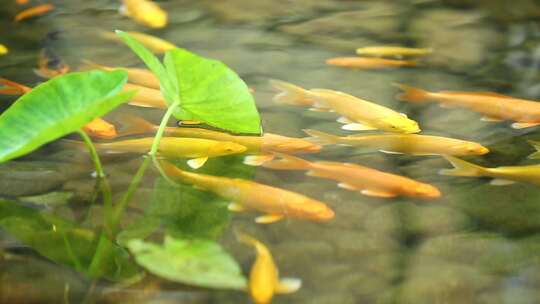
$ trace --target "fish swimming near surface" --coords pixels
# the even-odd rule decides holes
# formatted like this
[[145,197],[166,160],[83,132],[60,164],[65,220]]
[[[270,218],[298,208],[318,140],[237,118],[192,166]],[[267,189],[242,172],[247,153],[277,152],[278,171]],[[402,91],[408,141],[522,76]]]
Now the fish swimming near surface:
[[153,28],[162,28],[167,25],[168,19],[167,12],[164,11],[159,5],[152,1],[146,0],[122,0],[123,4],[120,8],[120,13],[131,18],[137,22],[148,27]]
[[310,162],[300,158],[284,154],[277,154],[281,159],[264,163],[262,166],[268,168],[282,170],[308,170],[307,175],[339,181],[338,187],[353,191],[358,191],[363,195],[382,198],[391,198],[399,196],[404,196],[424,198],[437,198],[441,196],[440,191],[434,186],[416,181],[412,179],[366,167],[350,163],[346,163],[323,161]]
[[389,108],[338,91],[323,89],[312,89],[308,90],[292,84],[277,80],[271,80],[270,82],[273,87],[282,91],[273,98],[276,103],[303,106],[312,106],[311,110],[318,111],[334,111],[342,115],[337,121],[345,124],[341,129],[358,131],[363,130],[373,130],[378,129],[390,132],[399,133],[416,133],[421,131],[416,121],[407,118],[405,114],[399,113]]
[[447,91],[432,92],[402,84],[396,84],[403,92],[397,95],[398,99],[412,103],[435,102],[440,103],[442,107],[448,107],[465,108],[484,115],[481,120],[496,122],[508,120],[515,121],[512,125],[512,128],[519,129],[540,125],[540,102],[516,98],[489,92],[469,92]]
[[300,279],[294,278],[280,278],[278,269],[269,250],[264,244],[253,237],[244,233],[236,231],[237,239],[241,242],[253,247],[256,253],[256,259],[251,268],[249,276],[248,291],[252,299],[255,304],[270,304],[274,294],[286,294],[295,292],[301,287],[302,283]]
[[29,0],[16,0],[16,3],[19,5],[24,5],[29,3]]
[[365,57],[338,57],[332,58],[326,60],[326,64],[342,67],[362,69],[383,69],[394,68],[409,67],[413,67],[417,65],[417,61],[405,60],[400,60],[379,58]]
[[[111,124],[103,119],[99,118],[95,118],[95,119],[81,128],[90,136],[94,138],[99,138],[108,139],[115,138],[117,134],[115,126]],[[0,94],[11,95],[22,95],[32,90],[32,88],[26,86],[16,82],[8,80],[9,79],[0,78],[0,83],[5,87],[0,89]]]
[[165,100],[160,90],[150,88],[142,86],[129,83],[126,83],[123,88],[124,92],[134,91],[133,90],[137,91],[135,95],[131,99],[128,103],[130,105],[142,107],[146,107],[162,109],[167,109],[167,105]]
[[1,44],[0,45],[0,56],[3,55],[4,55],[8,54],[9,50],[8,49],[5,45]]
[[364,47],[356,49],[357,55],[362,56],[387,57],[411,57],[424,56],[429,54],[433,52],[433,49],[429,48],[414,48],[395,46],[372,46],[368,47]]
[[105,71],[111,71],[119,69],[126,71],[128,75],[128,81],[133,84],[153,89],[160,90],[160,85],[159,81],[155,75],[150,71],[146,69],[138,68],[116,67],[112,67],[98,64],[88,60],[82,60],[88,67],[98,69]]
[[351,135],[342,137],[315,130],[307,129],[303,131],[312,136],[310,140],[320,144],[336,144],[362,147],[373,148],[385,153],[396,154],[429,155],[451,155],[455,156],[482,155],[488,153],[489,149],[477,143],[468,141],[445,137],[413,134],[395,134]]
[[489,183],[492,185],[508,185],[517,182],[524,182],[540,186],[540,165],[512,166],[504,166],[493,168],[482,167],[460,159],[450,156],[444,156],[444,158],[450,162],[454,167],[454,169],[443,169],[439,171],[440,175],[474,177],[488,177],[495,178]]
[[[177,46],[172,43],[161,38],[157,37],[147,34],[133,31],[129,31],[128,34],[133,38],[142,44],[150,50],[155,53],[164,53],[167,51],[177,48]],[[100,35],[105,38],[116,41],[122,41],[118,35],[113,32],[104,32]]]
[[[261,136],[249,136],[235,135],[218,131],[199,128],[185,127],[165,127],[165,134],[169,136],[201,138],[216,140],[233,142],[247,147],[246,153],[254,154],[246,157],[244,163],[250,165],[259,165],[274,158],[273,152],[292,153],[315,153],[321,151],[321,146],[315,143],[299,138],[288,137],[270,133],[265,133]],[[127,126],[125,130],[125,134],[140,134],[156,132],[159,127],[139,117],[134,116],[130,116],[123,119]]]
[[290,191],[242,179],[234,178],[220,177],[183,171],[172,164],[161,160],[160,164],[163,171],[168,177],[175,181],[190,184],[199,189],[211,192],[232,202],[229,206],[230,211],[240,212],[254,210],[265,213],[266,214],[255,219],[256,223],[266,224],[278,221],[286,217],[317,221],[328,221],[334,217],[334,212],[324,203],[300,194]]
[[24,10],[17,14],[14,19],[16,23],[17,22],[34,17],[42,15],[54,9],[54,5],[50,4],[41,4]]
[[[247,149],[243,146],[236,143],[196,138],[162,137],[159,144],[158,153],[162,156],[169,159],[188,158],[187,164],[194,169],[202,167],[209,158],[242,153]],[[113,142],[95,144],[97,150],[108,154],[121,153],[137,153],[142,154],[149,151],[154,141],[154,137],[122,140]]]

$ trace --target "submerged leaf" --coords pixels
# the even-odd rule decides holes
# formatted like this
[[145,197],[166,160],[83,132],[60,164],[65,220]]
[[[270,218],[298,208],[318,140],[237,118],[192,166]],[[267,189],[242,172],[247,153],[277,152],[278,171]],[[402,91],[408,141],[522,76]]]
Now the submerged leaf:
[[95,71],[72,73],[56,77],[36,87],[21,97],[0,116],[0,163],[29,153],[47,143],[65,135],[76,131],[89,122],[98,117],[102,116],[133,96],[132,92],[119,93],[127,79],[127,72],[118,70],[111,72]]
[[[182,110],[190,114],[189,119],[202,121],[212,126],[238,133],[260,134],[261,130],[260,119],[253,97],[244,81],[232,70],[222,62],[202,57],[183,49],[176,49],[168,52],[166,56],[169,57],[168,69],[171,70],[170,66],[174,64],[180,95]],[[188,119],[184,117],[176,117],[180,119]]]
[[223,250],[219,244],[213,241],[205,240],[187,240],[175,239],[167,235],[162,246],[140,240],[132,240],[128,243],[128,247],[135,257],[136,261],[142,266],[152,273],[169,280],[191,285],[210,288],[239,289],[244,289],[246,286],[246,280],[242,274],[238,265],[232,257]]

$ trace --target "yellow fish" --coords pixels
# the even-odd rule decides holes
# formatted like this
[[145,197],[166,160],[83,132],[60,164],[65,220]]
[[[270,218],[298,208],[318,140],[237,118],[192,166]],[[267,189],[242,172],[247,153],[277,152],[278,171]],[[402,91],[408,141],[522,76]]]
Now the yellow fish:
[[248,287],[248,291],[252,299],[255,304],[269,304],[276,293],[286,294],[295,292],[301,287],[302,283],[300,279],[294,278],[284,278],[280,279],[278,270],[274,261],[271,253],[267,247],[261,242],[250,236],[244,233],[236,232],[237,237],[239,241],[251,246],[255,249],[256,255],[256,259],[250,271]]
[[345,124],[341,129],[358,131],[359,130],[371,130],[378,129],[391,132],[402,133],[414,133],[421,132],[417,122],[408,118],[403,114],[383,106],[337,91],[322,89],[313,89],[307,90],[292,84],[286,82],[275,80],[270,80],[273,87],[282,91],[274,97],[274,101],[281,104],[311,106],[314,111],[334,111],[342,115],[337,121]]
[[404,60],[387,59],[381,58],[359,57],[336,57],[325,60],[327,64],[342,67],[364,69],[385,69],[392,68],[409,67],[413,67],[417,65],[416,61]]
[[[321,146],[303,139],[288,137],[270,133],[265,133],[261,136],[244,136],[234,135],[218,131],[199,128],[170,127],[166,127],[165,134],[169,136],[200,138],[233,142],[244,146],[247,148],[246,152],[255,154],[246,157],[245,163],[249,165],[259,165],[274,158],[272,152],[293,153],[315,153],[321,151]],[[125,130],[126,134],[141,134],[155,132],[159,127],[141,118],[133,116],[129,116],[124,119],[129,125]]]
[[434,51],[430,48],[414,48],[395,46],[372,46],[370,47],[364,47],[356,49],[357,55],[363,56],[386,57],[412,57],[428,55]]
[[153,89],[146,87],[128,83],[123,86],[123,91],[126,92],[134,90],[137,91],[136,93],[128,103],[128,104],[141,107],[147,107],[163,109],[167,109],[167,105],[165,100],[160,90]]
[[454,166],[454,169],[443,169],[438,172],[442,175],[476,177],[485,176],[495,178],[489,183],[493,185],[507,185],[516,182],[524,182],[540,186],[540,165],[514,166],[504,166],[493,168],[485,168],[451,156],[442,156]]
[[278,154],[282,159],[264,163],[263,166],[268,168],[284,170],[308,170],[307,175],[335,180],[339,182],[338,187],[353,191],[360,191],[361,194],[374,197],[387,198],[392,198],[398,196],[405,196],[425,198],[438,198],[441,194],[437,188],[431,185],[423,183],[404,177],[349,163],[345,163],[322,161],[310,162],[300,158],[284,154]]
[[512,128],[519,129],[540,125],[540,102],[516,98],[495,93],[489,92],[469,92],[447,91],[431,92],[421,89],[401,84],[396,85],[404,91],[396,97],[401,100],[416,103],[430,102],[431,101],[438,102],[444,107],[454,107],[465,108],[483,114],[482,120],[487,121],[494,121],[513,120]]
[[445,137],[411,134],[386,134],[364,135],[353,135],[341,137],[315,130],[307,129],[303,131],[312,137],[314,142],[321,144],[340,144],[353,146],[374,148],[385,153],[423,155],[452,155],[456,156],[477,155],[482,155],[490,152],[487,148],[477,143],[468,141]]
[[147,0],[123,0],[123,4],[120,9],[120,13],[129,17],[133,19],[137,22],[148,27],[153,28],[162,28],[166,26],[168,21],[167,13],[162,9],[154,2]]
[[160,85],[159,81],[155,75],[150,71],[146,69],[137,68],[115,67],[111,67],[102,65],[92,62],[88,60],[83,60],[83,62],[92,68],[94,68],[106,71],[111,71],[121,69],[127,72],[128,76],[128,81],[133,84],[153,89],[160,90]]
[[5,45],[1,44],[0,45],[0,55],[3,55],[8,54],[9,50],[8,49]]
[[[164,157],[173,159],[178,158],[192,158],[186,162],[191,168],[200,168],[207,161],[209,157],[216,157],[241,153],[247,149],[243,146],[235,143],[203,139],[193,138],[163,137],[160,142],[158,153]],[[154,140],[153,136],[146,138],[132,139],[106,143],[99,143],[95,144],[97,149],[111,153],[145,153],[149,151]]]
[[181,170],[170,163],[162,161],[161,166],[166,175],[175,181],[190,184],[197,188],[212,192],[232,202],[229,206],[229,210],[239,212],[250,210],[256,210],[267,214],[257,217],[255,221],[263,224],[272,223],[288,217],[318,221],[328,221],[334,217],[334,212],[324,203],[294,192],[242,179],[221,177],[194,173]]

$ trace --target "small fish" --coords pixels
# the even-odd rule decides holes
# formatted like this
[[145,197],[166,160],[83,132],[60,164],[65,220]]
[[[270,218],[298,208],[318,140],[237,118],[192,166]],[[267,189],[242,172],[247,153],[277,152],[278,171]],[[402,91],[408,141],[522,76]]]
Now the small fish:
[[123,0],[123,4],[120,9],[120,13],[131,18],[137,22],[148,27],[153,28],[162,28],[166,26],[168,21],[167,13],[162,9],[154,2],[147,0]]
[[24,10],[19,13],[16,15],[14,20],[17,22],[30,18],[42,15],[54,9],[54,6],[51,4],[42,4]]
[[153,89],[128,83],[124,85],[123,90],[125,92],[136,90],[137,92],[133,98],[128,102],[128,104],[141,107],[148,107],[162,109],[167,109],[167,105],[165,100],[160,90]]
[[1,44],[0,45],[0,56],[3,55],[4,55],[8,54],[9,50],[8,49],[5,45]]
[[32,90],[31,89],[31,88],[21,84],[4,78],[0,78],[0,82],[4,87],[0,89],[0,94],[9,95],[22,95]]
[[117,137],[117,134],[115,126],[101,118],[96,118],[82,128],[86,133],[92,137],[96,138],[111,139]]
[[111,71],[119,69],[125,70],[128,75],[128,81],[133,84],[153,89],[160,90],[160,85],[159,81],[155,75],[150,71],[146,69],[137,68],[115,67],[111,67],[102,65],[92,62],[88,60],[83,60],[84,63],[90,67],[106,71]]
[[401,84],[396,85],[405,92],[397,95],[397,99],[414,103],[433,102],[438,102],[444,107],[454,107],[465,108],[484,115],[482,120],[496,122],[498,121],[511,120],[516,122],[512,124],[512,128],[519,129],[540,125],[540,102],[516,98],[489,92],[467,92],[447,91],[431,92],[421,89]]
[[278,269],[269,250],[263,243],[244,233],[236,232],[237,239],[241,242],[251,246],[255,249],[256,255],[256,259],[251,268],[249,278],[248,291],[254,303],[259,304],[269,304],[276,293],[286,294],[295,292],[301,287],[302,283],[300,279],[294,278],[284,278],[280,279]]
[[403,114],[386,107],[356,97],[342,92],[324,89],[313,89],[307,90],[295,85],[285,82],[277,80],[271,80],[271,85],[275,88],[282,91],[273,98],[276,103],[283,104],[306,106],[311,106],[314,111],[334,111],[342,115],[337,121],[345,124],[342,129],[355,131],[380,129],[385,131],[397,133],[416,133],[421,131],[417,122],[408,118]]
[[[158,54],[167,52],[168,51],[177,48],[177,46],[161,38],[156,37],[151,35],[133,31],[129,31],[131,32],[127,32],[130,36],[142,44],[153,52]],[[102,35],[104,38],[116,41],[123,41],[115,33],[109,32],[103,32]]]
[[[270,133],[265,133],[261,136],[241,136],[213,130],[209,130],[200,128],[166,127],[165,134],[169,136],[185,137],[200,138],[233,142],[247,147],[246,153],[256,154],[247,156],[244,163],[251,165],[258,165],[273,158],[273,152],[292,153],[315,153],[321,151],[321,146],[303,139],[288,137]],[[133,116],[123,118],[128,126],[125,131],[126,134],[140,134],[156,132],[159,127],[141,118]]]
[[455,156],[478,155],[482,155],[490,152],[487,148],[477,143],[468,141],[445,137],[411,134],[387,134],[365,135],[353,135],[341,137],[315,130],[307,129],[303,131],[311,136],[316,143],[323,144],[341,144],[354,146],[374,148],[381,151],[380,152],[419,155],[451,155]]
[[412,57],[428,55],[434,51],[430,48],[414,48],[395,46],[372,46],[370,47],[365,47],[356,49],[357,55],[362,56],[387,57]]
[[[163,137],[160,142],[160,145],[158,150],[159,154],[167,158],[173,159],[184,158],[191,158],[186,163],[191,167],[196,169],[202,167],[210,157],[216,157],[242,153],[247,149],[244,146],[230,142],[193,138]],[[96,148],[107,153],[138,153],[142,154],[149,151],[154,140],[153,136],[145,138],[131,139],[107,143],[99,143],[95,144]]]
[[16,0],[16,4],[20,5],[24,5],[29,3],[29,0]]
[[426,198],[438,198],[441,194],[437,188],[429,184],[422,183],[408,178],[380,171],[370,168],[350,163],[345,163],[322,161],[310,162],[300,158],[284,154],[277,154],[281,159],[264,163],[263,167],[282,170],[308,170],[307,175],[312,176],[335,180],[339,182],[337,187],[353,191],[358,191],[364,195],[382,198],[391,198],[399,196],[404,196]]
[[257,217],[255,221],[262,224],[266,224],[275,222],[287,217],[318,221],[328,221],[334,217],[334,212],[324,203],[294,192],[246,180],[235,178],[220,177],[183,171],[172,164],[161,160],[161,167],[167,176],[175,181],[190,184],[197,188],[214,193],[232,202],[229,206],[229,210],[239,212],[250,210],[255,210],[265,213],[265,215]]
[[38,58],[38,68],[34,69],[34,73],[39,76],[48,79],[61,75],[67,74],[70,70],[70,66],[63,62],[62,59],[51,50],[46,48],[45,48],[40,51]]
[[378,58],[358,57],[337,57],[326,60],[326,64],[333,65],[341,67],[356,68],[361,69],[385,69],[392,68],[409,67],[413,67],[417,65],[416,61],[404,60],[399,60]]
[[540,186],[540,165],[516,166],[505,166],[493,168],[485,168],[451,156],[442,156],[454,166],[454,169],[443,169],[438,172],[442,175],[455,176],[478,177],[485,176],[495,178],[489,183],[492,185],[508,185],[517,182],[524,182]]

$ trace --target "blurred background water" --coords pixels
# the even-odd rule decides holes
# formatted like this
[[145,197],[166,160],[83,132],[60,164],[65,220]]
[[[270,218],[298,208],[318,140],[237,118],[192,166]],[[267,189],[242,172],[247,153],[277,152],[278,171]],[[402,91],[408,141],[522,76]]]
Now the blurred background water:
[[[540,2],[531,0],[497,1],[422,0],[394,1],[300,0],[157,1],[169,14],[169,26],[161,30],[149,30],[118,14],[119,2],[106,0],[51,1],[58,9],[42,17],[17,24],[11,21],[19,9],[13,2],[5,0],[0,8],[0,42],[10,47],[10,55],[0,57],[0,76],[33,86],[42,80],[33,73],[43,43],[74,68],[81,65],[82,58],[113,66],[140,66],[139,60],[122,45],[102,38],[99,33],[116,29],[142,31],[167,39],[179,46],[208,57],[220,59],[235,70],[253,88],[266,132],[298,137],[306,136],[301,130],[307,128],[343,134],[334,114],[309,112],[304,109],[274,105],[268,79],[281,79],[310,88],[314,87],[340,90],[401,111],[418,121],[425,133],[472,140],[489,147],[492,153],[470,160],[489,167],[535,163],[526,157],[533,151],[526,140],[539,139],[538,128],[514,130],[506,123],[482,122],[479,115],[462,109],[444,109],[434,105],[415,106],[395,100],[395,83],[404,83],[434,90],[491,91],[524,98],[539,99],[540,37]],[[488,179],[439,176],[437,170],[450,167],[443,158],[394,155],[330,145],[319,154],[307,158],[354,162],[431,183],[440,188],[444,196],[436,200],[371,198],[336,187],[334,182],[305,176],[303,172],[279,171],[257,168],[253,180],[300,192],[328,203],[337,212],[334,220],[323,224],[289,219],[272,225],[255,225],[252,215],[232,215],[231,225],[254,234],[269,246],[283,275],[301,277],[305,285],[295,294],[275,297],[274,303],[540,303],[540,189],[526,184],[491,186]],[[91,290],[96,303],[250,303],[246,295],[238,292],[195,289],[153,278],[126,289],[104,282],[92,287],[90,281],[71,269],[47,261],[9,235],[1,233],[0,298],[5,303],[62,303],[68,285],[71,304],[80,302]],[[54,143],[26,157],[0,166],[0,195],[75,220],[90,212],[99,222],[101,205],[89,205],[95,194],[92,165],[85,154]],[[394,44],[435,49],[418,68],[372,71],[346,69],[325,65],[326,58],[352,55],[359,46]],[[142,158],[115,156],[103,159],[115,194],[122,195]],[[251,250],[236,241],[230,228],[219,240],[247,270],[253,258]],[[148,173],[131,206],[134,215],[147,207],[155,176]],[[114,123],[119,114],[135,113],[157,123],[163,111],[133,108],[127,105],[107,117]],[[8,107],[11,97],[0,97],[1,107]]]

